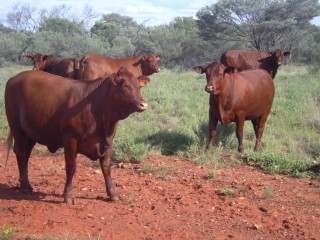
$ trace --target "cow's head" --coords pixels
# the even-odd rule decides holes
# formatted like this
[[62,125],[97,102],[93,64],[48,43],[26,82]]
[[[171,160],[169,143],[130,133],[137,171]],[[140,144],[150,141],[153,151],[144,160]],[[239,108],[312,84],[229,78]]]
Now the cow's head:
[[36,54],[32,56],[33,55],[27,55],[26,58],[34,63],[33,71],[34,70],[44,70],[46,66],[46,61],[48,57],[47,55],[43,55],[39,53]]
[[142,70],[142,74],[148,76],[154,73],[156,73],[160,71],[160,68],[158,64],[158,61],[160,61],[161,57],[160,55],[156,55],[152,53],[148,53],[147,55],[142,56],[141,66]]
[[223,83],[223,79],[225,78],[225,74],[233,74],[234,72],[235,71],[233,67],[228,67],[227,69],[224,65],[217,61],[210,63],[207,67],[203,67],[199,66],[195,67],[194,70],[200,74],[206,73],[207,84],[205,87],[205,91],[209,92],[208,93],[216,95],[220,93],[220,90]]
[[121,109],[119,109],[123,118],[134,112],[141,112],[147,109],[148,104],[143,98],[140,91],[140,88],[145,85],[150,81],[148,77],[144,76],[141,76],[137,78],[130,72],[125,67],[121,67],[118,72],[111,75],[111,80],[112,84],[115,88],[114,89],[114,100],[119,104]]
[[276,51],[272,52],[270,52],[271,55],[274,60],[275,63],[279,66],[283,63],[284,57],[286,57],[290,55],[290,52],[283,52],[282,50],[278,49]]

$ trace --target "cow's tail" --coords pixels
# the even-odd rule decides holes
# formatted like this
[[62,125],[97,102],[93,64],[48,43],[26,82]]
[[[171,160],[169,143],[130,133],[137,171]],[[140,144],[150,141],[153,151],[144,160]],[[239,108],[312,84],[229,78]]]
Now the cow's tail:
[[13,135],[11,131],[10,131],[6,141],[7,152],[5,164],[5,168],[6,168],[10,152],[11,148],[12,150],[13,142]]

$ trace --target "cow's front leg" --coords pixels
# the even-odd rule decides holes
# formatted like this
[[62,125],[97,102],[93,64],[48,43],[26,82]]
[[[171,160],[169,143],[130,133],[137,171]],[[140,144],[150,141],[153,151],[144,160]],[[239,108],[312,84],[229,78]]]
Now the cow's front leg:
[[215,118],[213,111],[209,111],[209,138],[207,146],[208,151],[210,149],[211,149],[214,144],[215,139],[216,135],[216,129],[218,121],[219,120]]
[[70,204],[75,205],[74,198],[71,193],[72,191],[72,183],[73,177],[76,171],[76,167],[77,149],[77,143],[75,139],[69,139],[64,142],[64,149],[66,168],[66,181],[63,196],[64,194],[64,200],[67,204],[72,205]]
[[107,143],[105,147],[105,152],[104,156],[100,158],[100,164],[104,178],[106,187],[107,195],[110,197],[111,201],[116,201],[119,199],[118,198],[115,193],[115,188],[112,181],[111,174],[111,160],[112,148],[112,144],[113,136],[111,139],[107,139]]

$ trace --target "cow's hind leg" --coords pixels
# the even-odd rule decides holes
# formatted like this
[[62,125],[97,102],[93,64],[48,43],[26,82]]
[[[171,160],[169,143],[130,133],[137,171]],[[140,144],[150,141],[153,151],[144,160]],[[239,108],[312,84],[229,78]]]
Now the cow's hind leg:
[[32,192],[33,190],[28,178],[28,164],[30,155],[35,144],[35,142],[29,138],[24,134],[20,134],[19,137],[15,137],[14,140],[14,152],[16,156],[19,170],[19,177],[20,187],[23,192]]
[[72,139],[64,142],[64,152],[65,156],[66,172],[66,181],[63,196],[64,194],[64,200],[67,204],[72,205],[74,204],[74,199],[71,194],[72,190],[72,183],[73,177],[76,171],[76,165],[77,149],[77,145],[76,140]]
[[243,135],[244,123],[245,117],[243,116],[241,116],[237,118],[236,125],[236,134],[238,141],[238,150],[241,154],[242,153],[244,149],[243,144]]
[[265,124],[267,117],[268,116],[260,116],[262,117],[252,120],[252,122],[254,129],[256,137],[256,143],[254,149],[254,151],[260,151],[262,150],[262,146],[261,141],[264,130]]

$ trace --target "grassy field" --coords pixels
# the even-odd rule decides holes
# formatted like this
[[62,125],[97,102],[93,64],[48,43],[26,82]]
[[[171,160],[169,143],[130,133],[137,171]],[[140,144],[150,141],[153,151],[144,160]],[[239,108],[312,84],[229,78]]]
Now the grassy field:
[[[235,125],[231,124],[224,127],[218,126],[218,134],[215,148],[209,152],[205,151],[208,132],[208,103],[209,95],[204,91],[205,81],[205,76],[191,71],[171,71],[165,70],[160,73],[152,75],[150,84],[142,89],[142,93],[149,106],[148,111],[134,114],[120,123],[114,142],[114,160],[121,161],[142,161],[147,154],[157,154],[177,156],[202,164],[210,164],[215,168],[228,163],[246,162],[270,172],[282,173],[302,177],[309,175],[319,175],[319,171],[311,171],[319,166],[320,162],[320,82],[319,71],[315,68],[304,66],[281,66],[277,76],[274,80],[276,87],[276,94],[272,109],[268,119],[262,140],[263,144],[263,151],[259,153],[252,152],[255,140],[251,122],[246,122],[244,133],[244,144],[245,150],[243,154],[237,154],[237,141],[235,135]],[[0,138],[5,139],[8,132],[8,128],[4,111],[4,103],[3,94],[6,81],[12,76],[21,71],[31,67],[15,66],[10,66],[0,69],[0,117],[1,123]],[[224,161],[227,156],[230,160]]]

